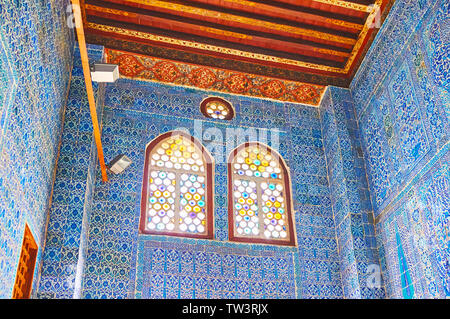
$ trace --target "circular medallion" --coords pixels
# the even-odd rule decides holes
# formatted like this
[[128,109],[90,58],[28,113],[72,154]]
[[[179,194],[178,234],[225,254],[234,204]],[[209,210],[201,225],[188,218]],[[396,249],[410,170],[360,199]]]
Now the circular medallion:
[[227,101],[221,98],[217,97],[209,97],[202,101],[200,108],[201,111],[206,117],[216,119],[227,120],[231,120],[234,116],[235,112],[231,104]]

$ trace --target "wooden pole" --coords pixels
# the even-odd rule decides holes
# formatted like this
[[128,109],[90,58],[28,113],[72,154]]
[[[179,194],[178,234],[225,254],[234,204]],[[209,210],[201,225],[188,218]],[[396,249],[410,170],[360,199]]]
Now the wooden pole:
[[78,0],[71,0],[75,20],[75,24],[79,46],[80,53],[82,64],[86,87],[87,94],[92,121],[94,137],[97,149],[98,157],[100,165],[102,177],[103,182],[108,182],[107,173],[101,141],[101,137],[97,115],[95,103],[94,93],[92,85],[89,62],[88,57],[85,39],[81,12],[80,1]]

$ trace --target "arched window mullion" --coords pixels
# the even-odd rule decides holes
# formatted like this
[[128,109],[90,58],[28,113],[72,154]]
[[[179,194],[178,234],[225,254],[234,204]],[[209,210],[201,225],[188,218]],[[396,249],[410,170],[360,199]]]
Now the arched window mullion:
[[264,231],[264,214],[262,211],[263,202],[262,199],[262,191],[261,182],[260,184],[259,181],[256,184],[257,197],[258,203],[257,208],[258,206],[258,217],[259,235],[260,239],[263,235]]
[[176,174],[176,179],[175,177],[177,187],[175,189],[175,199],[176,197],[175,204],[175,213],[177,218],[175,218],[175,228],[177,231],[181,231],[179,225],[180,227],[180,221],[179,223],[181,210],[180,207],[182,206],[180,205],[181,199],[181,189],[180,191],[181,185],[181,177],[180,179],[181,173],[179,172],[174,173]]
[[181,174],[185,173],[186,174],[193,174],[206,177],[206,174],[202,172],[195,172],[184,170],[179,170],[171,168],[165,168],[161,169],[160,167],[150,165],[149,168],[153,170],[157,170],[169,172],[178,173],[178,172]]

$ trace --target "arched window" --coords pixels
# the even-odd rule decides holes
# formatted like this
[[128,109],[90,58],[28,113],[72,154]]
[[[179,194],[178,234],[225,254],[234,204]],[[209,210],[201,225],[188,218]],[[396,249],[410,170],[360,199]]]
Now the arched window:
[[140,232],[146,234],[156,234],[213,239],[213,158],[205,148],[193,137],[181,131],[173,131],[161,135],[146,146],[141,206]]
[[269,147],[257,142],[248,142],[236,148],[230,155],[228,166],[229,194],[228,198],[229,220],[229,236],[232,241],[286,245],[295,245],[295,237],[293,228],[290,180],[287,167],[280,155]]

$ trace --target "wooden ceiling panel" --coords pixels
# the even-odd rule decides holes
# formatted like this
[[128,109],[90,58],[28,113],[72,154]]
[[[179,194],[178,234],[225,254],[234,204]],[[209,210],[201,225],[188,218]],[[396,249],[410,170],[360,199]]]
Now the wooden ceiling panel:
[[85,0],[82,5],[87,42],[103,45],[107,48],[155,56],[155,57],[205,66],[218,66],[228,70],[278,78],[286,80],[307,82],[322,85],[348,86],[377,30],[371,22],[384,16],[394,0],[264,0],[260,1],[230,0],[188,0],[184,1],[142,0]]

